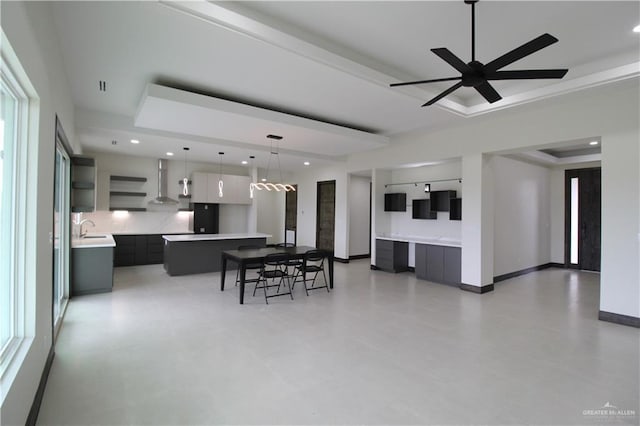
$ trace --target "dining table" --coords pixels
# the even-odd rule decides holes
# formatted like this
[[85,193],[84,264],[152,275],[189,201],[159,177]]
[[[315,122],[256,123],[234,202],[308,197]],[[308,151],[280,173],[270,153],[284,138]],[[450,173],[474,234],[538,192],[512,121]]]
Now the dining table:
[[[224,292],[226,274],[228,261],[236,263],[239,269],[239,303],[244,304],[244,295],[247,265],[257,264],[262,263],[266,255],[277,253],[285,253],[289,254],[291,260],[303,259],[305,253],[311,250],[318,250],[314,247],[306,246],[297,246],[293,247],[268,247],[255,249],[233,250],[226,250],[221,252],[221,273],[220,290]],[[329,250],[323,250],[326,254],[326,258],[329,276],[329,287],[333,289],[334,265],[334,260],[333,251]]]

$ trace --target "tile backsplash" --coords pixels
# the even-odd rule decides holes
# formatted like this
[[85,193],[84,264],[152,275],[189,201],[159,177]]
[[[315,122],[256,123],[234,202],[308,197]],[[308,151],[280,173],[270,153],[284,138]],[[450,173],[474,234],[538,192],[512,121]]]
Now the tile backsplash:
[[123,212],[98,211],[91,213],[82,213],[74,214],[72,222],[77,224],[84,219],[88,219],[95,223],[95,228],[89,224],[85,224],[84,231],[92,233],[127,234],[158,234],[181,233],[192,233],[191,226],[193,212],[184,211],[178,212]]

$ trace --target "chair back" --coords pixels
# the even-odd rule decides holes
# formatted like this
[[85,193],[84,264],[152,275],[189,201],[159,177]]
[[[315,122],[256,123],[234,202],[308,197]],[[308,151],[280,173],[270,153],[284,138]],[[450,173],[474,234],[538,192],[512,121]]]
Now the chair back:
[[264,263],[265,265],[274,266],[287,265],[285,264],[289,261],[290,257],[288,253],[271,253],[273,254],[269,254],[264,257]]
[[310,250],[305,253],[303,259],[304,265],[314,264],[320,267],[323,267],[324,260],[326,256],[326,254],[323,250],[319,250],[315,249],[316,250]]

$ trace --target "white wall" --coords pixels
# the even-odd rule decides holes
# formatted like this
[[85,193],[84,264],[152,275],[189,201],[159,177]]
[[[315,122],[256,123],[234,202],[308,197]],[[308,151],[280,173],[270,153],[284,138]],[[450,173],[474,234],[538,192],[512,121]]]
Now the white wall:
[[[449,221],[449,212],[437,212],[437,220],[412,219],[412,200],[430,198],[424,191],[424,184],[396,185],[387,187],[384,193],[403,192],[407,194],[407,212],[382,212],[390,217],[390,234],[419,237],[447,237],[459,240],[461,236],[461,221]],[[398,169],[391,172],[391,184],[433,180],[454,179],[453,181],[443,182],[431,182],[431,191],[448,190],[455,190],[457,197],[462,197],[462,186],[457,179],[461,178],[461,161],[452,161],[443,164],[411,168]]]
[[[136,190],[148,193],[145,198],[126,200],[136,206],[147,207],[147,203],[157,196],[158,170],[158,159],[101,152],[87,152],[86,154],[96,159],[97,177],[97,211],[93,213],[85,213],[82,217],[93,220],[97,225],[89,231],[112,233],[173,233],[190,232],[189,213],[178,212],[172,207],[166,208],[162,211],[132,212],[125,214],[109,212],[109,197],[110,175],[120,175],[146,177],[148,182],[136,185]],[[229,205],[220,204],[219,233],[238,233],[249,232],[249,205]],[[180,160],[167,160],[168,170],[168,185],[167,196],[177,200],[182,188],[178,182],[184,177],[185,169],[184,159]],[[219,173],[219,164],[187,161],[187,175],[197,172]],[[223,165],[222,174],[249,175],[252,171],[247,167]],[[188,207],[188,200],[181,200],[181,207]]]
[[[267,244],[277,244],[284,241],[285,223],[285,192],[280,192],[263,190],[254,192],[254,203],[257,203],[257,231],[272,236],[267,239]],[[293,181],[285,179],[288,183]],[[298,221],[298,229],[301,227]],[[299,238],[297,243],[300,244]]]
[[[638,221],[640,214],[640,199],[638,195],[640,188],[640,169],[638,161],[640,148],[638,132],[628,132],[625,128],[602,139],[602,236],[600,310],[603,311],[636,317],[640,317],[640,276],[638,268],[640,261],[640,229]],[[638,104],[639,100],[636,95],[636,108],[628,113],[635,113],[635,119],[638,120]]]
[[[75,153],[80,152],[75,139],[73,107],[55,32],[52,26],[50,6],[45,2],[0,2],[1,27],[38,97],[40,102],[33,105],[36,121],[29,148],[28,189],[27,233],[24,237],[28,255],[26,275],[24,281],[29,317],[26,344],[10,369],[0,380],[0,392],[2,399],[0,411],[0,423],[4,425],[25,424],[52,342],[52,246],[50,240],[52,229],[53,186],[55,145],[55,115],[59,117]],[[3,55],[9,53],[9,45],[2,44]]]
[[370,234],[370,196],[371,178],[353,175],[349,175],[349,189],[348,194],[349,216],[349,256],[365,255],[369,254]]
[[550,259],[550,177],[551,171],[547,168],[500,156],[496,156],[491,159],[494,178],[494,276],[501,275],[548,263]]
[[[639,217],[640,191],[638,141],[640,137],[638,117],[640,113],[638,93],[640,88],[636,78],[544,100],[467,119],[454,126],[431,131],[417,130],[393,137],[389,147],[348,156],[347,171],[355,171],[372,168],[385,168],[425,161],[435,161],[481,153],[490,153],[549,146],[557,142],[600,137],[603,149],[602,162],[603,179],[601,302],[601,309],[610,312],[640,317],[640,281],[638,264],[640,257],[639,238],[640,224]],[[468,193],[463,200],[463,218],[465,214],[465,199],[470,198]]]
[[298,183],[298,207],[297,228],[298,232],[297,241],[298,245],[316,246],[316,212],[317,182],[332,180],[336,180],[335,209],[335,216],[334,253],[336,257],[348,259],[349,247],[349,239],[348,222],[349,218],[347,197],[348,189],[348,176],[342,163],[331,167],[305,169],[304,172],[298,173],[293,176],[293,182]]

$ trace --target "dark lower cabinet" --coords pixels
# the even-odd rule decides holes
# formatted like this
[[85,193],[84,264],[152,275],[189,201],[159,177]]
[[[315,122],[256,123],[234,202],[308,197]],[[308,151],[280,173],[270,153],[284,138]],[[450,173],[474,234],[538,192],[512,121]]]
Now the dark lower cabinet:
[[164,263],[164,241],[161,234],[149,234],[147,235],[113,235],[116,245],[114,252],[114,266],[127,266],[153,264],[160,264]]
[[116,245],[114,251],[114,266],[130,266],[135,265],[136,251],[136,235],[113,235]]
[[415,270],[417,278],[439,283],[454,285],[459,285],[461,282],[461,248],[444,246],[421,244],[415,244]]
[[406,242],[376,239],[376,268],[389,272],[403,272],[408,270],[408,243]]

